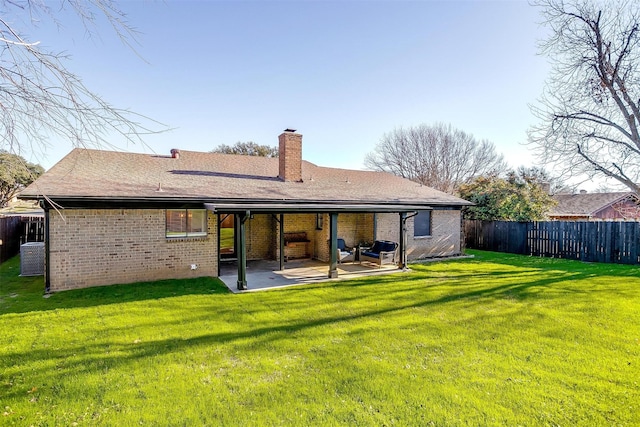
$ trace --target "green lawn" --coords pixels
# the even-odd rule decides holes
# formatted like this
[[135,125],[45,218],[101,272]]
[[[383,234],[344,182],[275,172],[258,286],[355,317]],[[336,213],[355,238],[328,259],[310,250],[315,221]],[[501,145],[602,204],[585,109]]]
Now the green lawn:
[[640,273],[638,267],[580,263],[474,251],[475,259],[412,266],[414,272],[233,296],[215,279],[168,281],[63,292],[43,299],[41,278],[20,278],[18,258],[0,265],[0,400],[2,425],[231,425],[516,425],[607,426],[640,425]]
[[234,228],[220,228],[220,249],[229,249],[234,250]]

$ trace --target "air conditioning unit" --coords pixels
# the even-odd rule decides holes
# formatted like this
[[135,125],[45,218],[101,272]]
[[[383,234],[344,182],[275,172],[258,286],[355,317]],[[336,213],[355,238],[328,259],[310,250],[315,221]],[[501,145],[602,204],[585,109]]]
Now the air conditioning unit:
[[27,242],[29,243],[22,244],[20,248],[21,265],[20,276],[33,276],[44,275],[45,253],[45,249],[44,242]]

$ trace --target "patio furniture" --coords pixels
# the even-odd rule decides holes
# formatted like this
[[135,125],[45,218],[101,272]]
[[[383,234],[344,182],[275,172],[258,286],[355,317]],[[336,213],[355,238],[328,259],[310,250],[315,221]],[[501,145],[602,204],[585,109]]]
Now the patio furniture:
[[311,257],[309,251],[309,245],[310,241],[307,236],[306,232],[302,231],[300,232],[288,232],[284,233],[285,253],[285,261],[296,259],[307,259]]
[[376,240],[372,247],[361,251],[359,255],[360,262],[365,261],[375,263],[380,267],[384,264],[391,264],[395,263],[395,255],[398,245],[396,242],[381,240]]
[[337,257],[338,263],[354,261],[354,250],[347,247],[345,241],[341,238],[337,238]]

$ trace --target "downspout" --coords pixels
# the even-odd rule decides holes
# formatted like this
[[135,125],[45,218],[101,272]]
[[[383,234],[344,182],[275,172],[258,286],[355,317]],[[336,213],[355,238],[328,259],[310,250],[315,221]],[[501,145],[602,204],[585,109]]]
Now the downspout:
[[43,207],[44,211],[44,224],[45,256],[45,294],[50,294],[50,270],[51,272],[50,263],[50,208],[43,202],[41,202],[41,206]]
[[460,253],[461,255],[465,253],[466,251],[466,241],[465,222],[462,209],[461,207],[460,212],[460,228],[461,232],[460,241]]
[[221,236],[220,237],[221,231],[221,222],[222,222],[220,213],[216,215],[217,221],[217,277],[220,277],[221,273],[221,256],[220,252]]
[[404,271],[408,270],[407,265],[406,245],[407,241],[407,232],[406,221],[411,218],[415,217],[419,212],[413,212],[410,216],[405,212],[400,212],[400,228],[399,245],[399,249],[400,255],[398,263],[398,268]]

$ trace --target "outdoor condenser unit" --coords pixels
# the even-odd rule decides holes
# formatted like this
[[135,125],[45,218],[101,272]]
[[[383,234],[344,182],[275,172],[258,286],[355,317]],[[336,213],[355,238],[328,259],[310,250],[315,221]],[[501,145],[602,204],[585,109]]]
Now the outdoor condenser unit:
[[21,245],[20,249],[21,271],[21,276],[31,276],[44,275],[45,251],[44,242],[29,242]]

